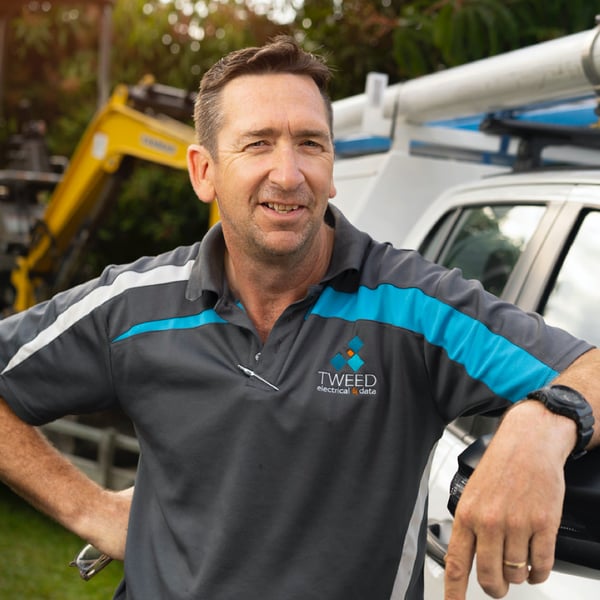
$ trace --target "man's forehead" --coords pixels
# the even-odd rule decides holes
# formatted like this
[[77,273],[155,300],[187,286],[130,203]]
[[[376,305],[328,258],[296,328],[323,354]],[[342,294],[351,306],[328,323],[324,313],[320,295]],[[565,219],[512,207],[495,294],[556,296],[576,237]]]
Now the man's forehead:
[[327,114],[325,102],[317,86],[310,76],[286,73],[269,73],[263,74],[242,75],[229,82],[223,87],[222,104],[225,120],[228,115],[243,116],[251,118],[260,112],[273,115],[285,113],[294,110],[298,114],[304,112],[308,115],[312,114],[317,121],[323,118],[327,122]]
[[262,88],[279,82],[298,85],[304,85],[313,89],[316,94],[319,94],[318,88],[315,82],[309,75],[300,73],[276,72],[269,72],[265,73],[252,73],[240,75],[232,79],[224,85],[224,90],[231,90],[235,88]]

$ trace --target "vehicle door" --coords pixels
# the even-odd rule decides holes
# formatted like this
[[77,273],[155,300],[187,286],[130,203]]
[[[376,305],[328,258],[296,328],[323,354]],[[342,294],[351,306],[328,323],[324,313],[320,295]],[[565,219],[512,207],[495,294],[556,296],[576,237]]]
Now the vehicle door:
[[[600,204],[584,204],[581,190],[569,185],[531,188],[489,188],[462,193],[439,208],[439,217],[431,220],[431,229],[423,228],[419,248],[426,257],[446,266],[460,268],[466,277],[479,279],[487,290],[528,310],[538,310],[552,323],[565,327],[578,336],[587,330],[595,332],[593,342],[600,343],[600,317],[589,313],[600,301],[600,285],[592,274],[597,273],[600,262]],[[456,470],[458,454],[479,435],[494,431],[498,418],[477,416],[459,419],[449,426],[438,446],[433,461],[430,479],[429,536],[425,571],[426,599],[443,598],[443,557],[453,521],[446,507],[450,482]],[[507,597],[513,600],[556,600],[567,597],[592,598],[597,591],[599,573],[589,571],[582,576],[553,572],[547,583],[537,586],[513,586]],[[476,600],[487,598],[472,575],[467,599]],[[573,302],[572,295],[578,295],[578,300]]]

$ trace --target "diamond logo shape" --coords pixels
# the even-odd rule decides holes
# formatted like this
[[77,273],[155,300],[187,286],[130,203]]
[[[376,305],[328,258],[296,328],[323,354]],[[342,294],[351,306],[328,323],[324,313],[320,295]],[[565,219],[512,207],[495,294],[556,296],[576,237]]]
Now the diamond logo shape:
[[359,370],[364,364],[364,360],[360,357],[358,353],[364,345],[363,341],[356,335],[348,344],[348,346],[345,355],[339,352],[330,360],[331,365],[338,371],[342,369],[347,365],[355,372]]

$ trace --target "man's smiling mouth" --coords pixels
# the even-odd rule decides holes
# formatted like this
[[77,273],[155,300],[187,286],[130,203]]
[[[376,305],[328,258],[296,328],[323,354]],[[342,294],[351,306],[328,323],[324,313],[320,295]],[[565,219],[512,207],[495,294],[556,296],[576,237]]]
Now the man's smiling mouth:
[[301,207],[298,205],[291,205],[275,203],[271,202],[264,203],[269,208],[279,213],[284,214],[297,210]]

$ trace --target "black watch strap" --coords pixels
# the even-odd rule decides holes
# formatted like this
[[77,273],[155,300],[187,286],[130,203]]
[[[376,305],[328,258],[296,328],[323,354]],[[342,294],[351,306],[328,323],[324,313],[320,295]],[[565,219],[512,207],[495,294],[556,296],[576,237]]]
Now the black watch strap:
[[575,421],[577,428],[577,441],[570,458],[578,458],[586,453],[585,449],[589,443],[593,435],[594,418],[592,408],[583,395],[568,386],[560,385],[551,385],[534,391],[528,394],[527,398],[540,401],[552,412],[570,418]]

